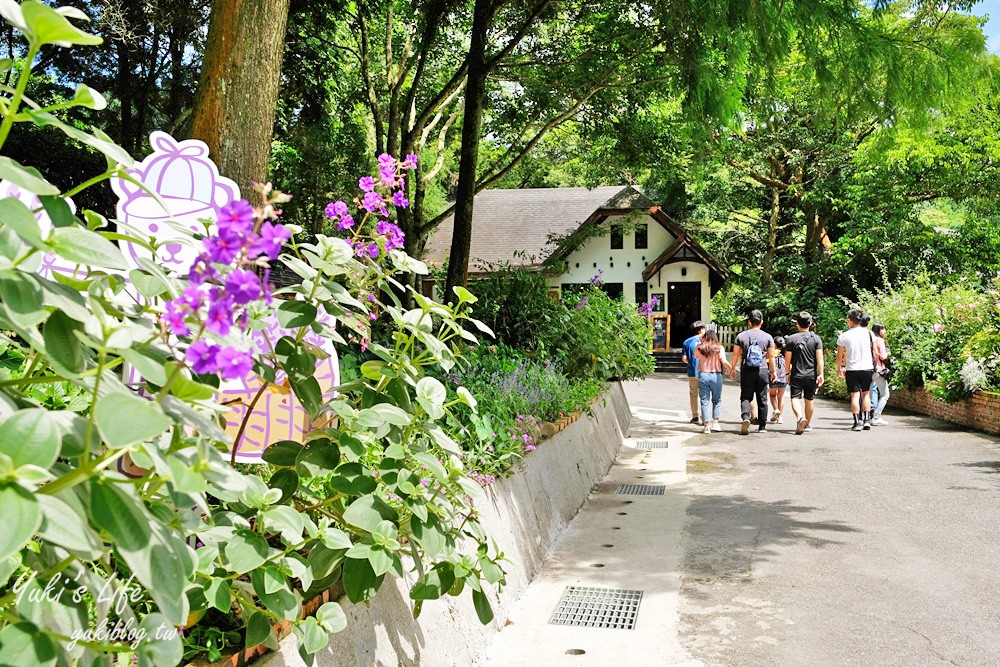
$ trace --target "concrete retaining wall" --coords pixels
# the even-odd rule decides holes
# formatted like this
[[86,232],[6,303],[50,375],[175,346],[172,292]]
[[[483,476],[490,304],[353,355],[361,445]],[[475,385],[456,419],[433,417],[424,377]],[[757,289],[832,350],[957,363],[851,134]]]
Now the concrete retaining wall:
[[[631,415],[621,384],[615,383],[593,404],[594,417],[582,417],[548,439],[527,456],[519,472],[490,486],[487,491],[491,504],[480,508],[481,523],[511,562],[506,565],[508,584],[499,596],[488,590],[496,619],[486,627],[479,623],[469,594],[425,602],[420,618],[414,621],[408,591],[414,577],[411,573],[406,582],[389,578],[369,605],[353,605],[345,598],[340,601],[349,617],[347,630],[331,636],[330,645],[315,657],[320,666],[379,665],[469,666],[481,660],[493,636],[503,625],[511,608],[541,568],[556,539],[585,502],[593,486],[605,477],[620,449]],[[302,666],[294,637],[283,639],[279,650],[262,658],[258,664],[268,667]]]
[[974,394],[969,398],[953,403],[947,403],[937,399],[923,388],[915,390],[893,389],[890,395],[889,406],[901,408],[990,433],[1000,434],[1000,394],[981,392]]

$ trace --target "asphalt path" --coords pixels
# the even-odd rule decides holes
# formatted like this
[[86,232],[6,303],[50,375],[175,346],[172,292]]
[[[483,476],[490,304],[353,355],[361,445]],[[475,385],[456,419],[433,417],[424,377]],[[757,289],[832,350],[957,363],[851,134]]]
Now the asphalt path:
[[[891,425],[852,433],[850,411],[841,403],[818,398],[814,432],[794,436],[794,419],[787,403],[785,423],[764,434],[739,435],[738,387],[727,380],[723,394],[723,432],[685,439],[688,503],[684,527],[678,638],[690,657],[707,665],[1000,665],[1000,440],[939,421],[890,409],[885,415]],[[685,410],[688,403],[686,377],[657,375],[642,383],[644,396],[655,395],[660,408]]]

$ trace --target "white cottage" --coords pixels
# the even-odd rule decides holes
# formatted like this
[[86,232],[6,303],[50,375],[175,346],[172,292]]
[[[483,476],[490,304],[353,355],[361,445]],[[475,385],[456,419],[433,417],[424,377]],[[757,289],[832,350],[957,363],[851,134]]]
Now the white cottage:
[[[555,293],[585,285],[600,271],[605,292],[639,304],[658,296],[660,301],[653,316],[670,315],[669,320],[660,320],[667,329],[663,347],[677,348],[688,335],[690,325],[695,319],[711,320],[711,299],[727,278],[727,270],[694,240],[664,211],[632,186],[506,190],[485,190],[476,196],[471,250],[472,274],[481,273],[484,265],[506,262],[534,270],[550,269],[549,283]],[[428,242],[424,257],[427,263],[445,265],[451,242],[453,218],[446,219]]]

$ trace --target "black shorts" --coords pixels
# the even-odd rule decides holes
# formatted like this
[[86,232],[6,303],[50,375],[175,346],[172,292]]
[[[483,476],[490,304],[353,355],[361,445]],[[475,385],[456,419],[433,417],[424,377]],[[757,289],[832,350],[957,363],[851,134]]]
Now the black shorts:
[[817,382],[816,378],[792,378],[790,383],[791,391],[791,399],[802,398],[806,400],[814,400],[817,389]]
[[849,393],[868,392],[872,386],[873,370],[850,370],[846,372],[845,379]]

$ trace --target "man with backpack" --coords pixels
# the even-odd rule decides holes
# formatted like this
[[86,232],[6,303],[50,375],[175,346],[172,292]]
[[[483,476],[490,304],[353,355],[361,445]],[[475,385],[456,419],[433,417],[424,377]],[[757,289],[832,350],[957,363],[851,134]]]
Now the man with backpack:
[[736,378],[736,368],[740,368],[741,400],[741,414],[742,418],[741,435],[748,435],[750,426],[751,404],[756,396],[758,421],[758,432],[766,432],[768,409],[768,390],[769,382],[774,381],[776,376],[776,368],[774,356],[775,344],[772,336],[761,329],[764,319],[760,310],[754,309],[750,314],[748,320],[748,329],[737,336],[733,350],[731,377]]
[[873,340],[871,331],[861,325],[865,313],[858,309],[851,309],[847,315],[848,330],[841,334],[837,342],[837,366],[839,376],[845,379],[851,399],[851,405],[854,421],[852,431],[871,430],[871,417],[870,392],[874,370]]
[[786,339],[785,350],[786,365],[791,391],[791,404],[793,412],[797,419],[795,434],[799,435],[812,430],[811,422],[814,414],[814,400],[817,389],[823,386],[824,378],[824,367],[823,346],[820,337],[810,330],[812,323],[812,316],[805,310],[798,314],[796,321],[798,332]]

